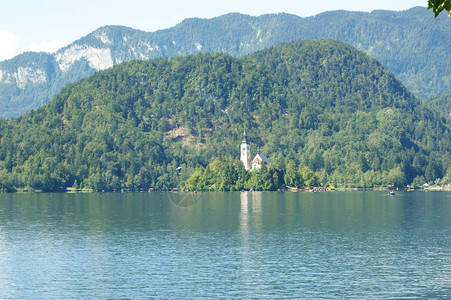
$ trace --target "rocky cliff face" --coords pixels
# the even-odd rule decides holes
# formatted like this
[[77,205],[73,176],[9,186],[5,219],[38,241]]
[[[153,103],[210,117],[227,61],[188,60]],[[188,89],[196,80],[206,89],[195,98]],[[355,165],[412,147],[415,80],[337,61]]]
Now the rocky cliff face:
[[53,58],[51,55],[44,53],[24,53],[8,61],[0,62],[0,83],[14,85],[22,89],[26,87],[29,84],[37,84],[44,83],[49,80],[51,80],[51,73],[53,73],[53,68],[52,64]]
[[76,44],[71,46],[63,51],[56,54],[55,59],[58,65],[59,69],[63,72],[68,71],[72,65],[81,60],[86,60],[91,68],[97,70],[103,70],[112,67],[114,64],[110,48],[98,48],[86,46],[78,45]]
[[4,71],[0,70],[0,77],[2,82],[8,84],[16,84],[20,88],[24,88],[27,84],[32,83],[44,83],[46,80],[46,73],[44,69],[29,67],[25,67],[19,66],[15,72],[11,73]]

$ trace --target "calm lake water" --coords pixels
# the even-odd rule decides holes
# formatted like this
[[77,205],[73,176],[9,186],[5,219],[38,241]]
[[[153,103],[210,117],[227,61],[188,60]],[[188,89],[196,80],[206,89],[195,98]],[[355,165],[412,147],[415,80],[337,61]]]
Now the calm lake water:
[[328,298],[451,298],[451,195],[445,192],[403,192],[393,197],[380,192],[283,193],[244,192],[240,193],[209,193],[187,194],[154,193],[42,194],[0,194],[0,299],[133,298]]

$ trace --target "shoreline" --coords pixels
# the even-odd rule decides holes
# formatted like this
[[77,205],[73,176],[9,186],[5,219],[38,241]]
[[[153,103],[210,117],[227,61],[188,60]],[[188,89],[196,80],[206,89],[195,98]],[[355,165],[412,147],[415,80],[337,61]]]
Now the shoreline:
[[[279,192],[277,193],[286,192],[308,192],[312,193],[325,192],[338,192],[361,191],[385,191],[412,192],[416,191],[421,192],[451,192],[451,186],[431,186],[431,187],[394,189],[389,187],[367,188],[345,188],[341,187],[337,188],[331,188],[317,187],[308,189],[281,189],[273,191],[257,191],[253,190],[231,191],[222,191],[225,192]],[[179,193],[170,190],[154,191],[149,191],[145,189],[140,189],[132,190],[130,189],[114,191],[95,191],[92,189],[85,189],[67,188],[66,190],[46,192],[39,190],[35,190],[27,188],[11,191],[0,191],[0,193],[69,193],[67,194],[74,193],[149,193],[158,192]],[[181,190],[178,192],[187,193],[207,192],[214,193],[219,191],[185,191]]]

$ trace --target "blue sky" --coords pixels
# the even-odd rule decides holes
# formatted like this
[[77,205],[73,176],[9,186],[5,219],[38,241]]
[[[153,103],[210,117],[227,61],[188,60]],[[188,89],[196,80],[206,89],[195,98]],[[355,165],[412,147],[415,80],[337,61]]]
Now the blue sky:
[[256,16],[267,13],[285,12],[304,17],[311,16],[325,11],[341,9],[355,11],[365,11],[369,12],[376,9],[397,10],[404,10],[416,6],[427,6],[427,0],[387,0],[369,1],[345,0],[341,1],[331,0],[314,1],[298,0],[280,0],[274,1],[258,0],[234,0],[220,1],[193,0],[189,1],[173,0],[123,0],[0,0],[0,60],[8,59],[24,51],[41,51],[54,52],[59,48],[87,34],[104,25],[122,25],[146,31],[153,31],[173,26],[185,19],[191,17],[210,18],[232,12],[238,12]]

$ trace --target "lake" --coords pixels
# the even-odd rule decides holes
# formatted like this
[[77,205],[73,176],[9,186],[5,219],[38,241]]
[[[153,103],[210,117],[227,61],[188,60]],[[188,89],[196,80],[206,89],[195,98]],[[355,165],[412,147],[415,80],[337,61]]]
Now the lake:
[[319,193],[293,192],[181,193],[121,193],[61,194],[30,193],[0,194],[0,299],[133,298],[339,298],[451,298],[451,195],[445,192],[401,192],[394,197],[382,192],[341,192]]

